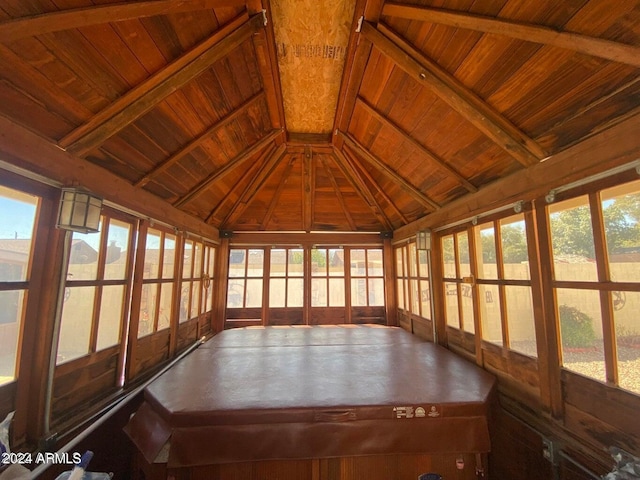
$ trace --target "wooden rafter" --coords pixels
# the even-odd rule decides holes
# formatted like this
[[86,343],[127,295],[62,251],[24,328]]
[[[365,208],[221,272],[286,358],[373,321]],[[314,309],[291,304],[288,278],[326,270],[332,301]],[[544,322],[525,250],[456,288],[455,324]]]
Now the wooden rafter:
[[367,161],[400,187],[408,194],[425,207],[432,210],[440,208],[440,205],[412,185],[405,179],[386,164],[368,151],[366,148],[350,135],[343,132],[339,132],[347,146],[357,154]]
[[382,24],[378,24],[378,29],[364,21],[362,32],[380,51],[414,79],[431,90],[477,128],[524,166],[529,166],[537,163],[546,156],[546,152],[533,140],[528,137],[501,115],[434,62],[426,57],[403,39]]
[[217,181],[221,179],[244,162],[252,157],[257,153],[265,148],[282,133],[278,130],[274,130],[258,142],[250,147],[242,151],[222,168],[214,172],[198,184],[189,192],[174,203],[174,206],[179,207],[189,202],[204,192],[210,186]]
[[[270,156],[276,148],[275,144],[270,144],[267,148],[261,155],[260,159],[249,166],[238,181],[233,184],[230,189],[210,212],[205,220],[206,223],[210,223],[218,214],[229,198],[231,194],[235,192],[241,188],[241,186],[247,184],[248,179],[253,178],[257,172],[260,164],[263,159]],[[238,197],[240,197],[239,193]]]
[[215,134],[220,129],[232,122],[247,111],[253,105],[263,98],[264,93],[260,92],[245,102],[232,112],[222,118],[201,135],[195,139],[161,163],[135,183],[134,186],[141,187],[145,185],[158,175],[176,163],[182,158],[190,153]]
[[303,228],[306,232],[310,231],[313,223],[313,195],[314,189],[313,166],[312,162],[313,156],[313,152],[309,146],[305,146],[302,164],[303,181],[302,182],[303,214]]
[[640,67],[640,47],[592,37],[570,32],[562,32],[545,26],[529,24],[473,14],[431,8],[387,3],[383,9],[383,15],[421,21],[505,36],[530,42],[550,45],[617,62]]
[[286,145],[282,144],[264,162],[250,184],[241,195],[233,208],[222,223],[223,227],[232,224],[235,220],[242,215],[257,193],[264,185],[265,180],[269,177],[279,162],[286,152]]
[[330,181],[336,193],[339,203],[342,208],[348,223],[350,227],[353,231],[357,230],[355,223],[347,207],[343,197],[342,193],[339,188],[338,184],[325,159],[323,157],[322,164],[326,171]]
[[142,1],[100,5],[71,9],[12,19],[0,23],[0,42],[8,43],[23,38],[88,26],[154,16],[224,7],[240,6],[246,3],[242,0],[149,0]]
[[358,97],[357,101],[367,112],[384,125],[393,130],[398,135],[408,142],[439,168],[444,171],[449,175],[453,177],[470,192],[474,192],[479,190],[457,171],[451,167],[442,159],[422,145],[409,134],[377,110],[365,100],[361,97]]
[[389,231],[393,229],[392,224],[375,198],[358,172],[350,163],[345,154],[337,149],[334,149],[334,158],[337,164],[347,179],[367,204],[374,214],[385,228]]
[[152,109],[169,95],[183,87],[207,70],[216,62],[227,55],[248,39],[256,31],[262,27],[262,15],[257,15],[246,21],[246,15],[241,15],[219,30],[206,40],[184,55],[134,88],[97,114],[89,121],[60,140],[59,145],[72,153],[81,156],[98,146]]
[[291,155],[291,157],[280,182],[279,183],[275,193],[271,201],[266,214],[261,224],[261,229],[265,230],[270,221],[274,211],[279,202],[280,197],[286,185],[286,181],[291,173],[295,162],[295,157]]
[[362,177],[368,181],[384,199],[387,203],[394,211],[395,214],[399,216],[401,220],[404,224],[408,223],[408,220],[402,212],[396,205],[385,191],[380,186],[370,173],[360,162],[357,157],[353,155],[349,152],[345,150],[345,155],[352,163],[356,173],[360,173]]

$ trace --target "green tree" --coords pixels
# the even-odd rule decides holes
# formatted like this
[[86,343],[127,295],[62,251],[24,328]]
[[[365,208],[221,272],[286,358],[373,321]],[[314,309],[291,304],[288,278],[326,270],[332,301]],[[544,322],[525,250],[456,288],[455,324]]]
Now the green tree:
[[504,263],[520,263],[528,260],[528,255],[526,237],[524,229],[524,225],[516,224],[518,225],[506,225],[501,227],[503,258]]

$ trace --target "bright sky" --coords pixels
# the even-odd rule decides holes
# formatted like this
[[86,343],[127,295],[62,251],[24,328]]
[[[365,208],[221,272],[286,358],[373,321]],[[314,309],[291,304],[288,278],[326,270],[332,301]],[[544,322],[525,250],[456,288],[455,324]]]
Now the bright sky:
[[5,193],[0,189],[0,239],[9,239],[18,238],[22,239],[31,238],[33,230],[34,219],[36,208],[35,204],[30,204],[8,198],[2,194]]

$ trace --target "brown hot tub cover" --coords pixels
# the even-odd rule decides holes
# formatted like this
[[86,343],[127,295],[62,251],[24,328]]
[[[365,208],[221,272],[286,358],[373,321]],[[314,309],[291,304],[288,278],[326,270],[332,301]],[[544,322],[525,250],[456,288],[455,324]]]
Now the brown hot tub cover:
[[175,467],[268,459],[321,458],[349,455],[484,452],[490,451],[487,421],[489,402],[495,381],[494,377],[441,347],[422,341],[398,328],[371,326],[330,327],[274,327],[235,329],[222,332],[169,370],[146,389],[144,402],[127,427],[127,432],[148,461],[152,462],[165,444],[169,442],[168,466]]

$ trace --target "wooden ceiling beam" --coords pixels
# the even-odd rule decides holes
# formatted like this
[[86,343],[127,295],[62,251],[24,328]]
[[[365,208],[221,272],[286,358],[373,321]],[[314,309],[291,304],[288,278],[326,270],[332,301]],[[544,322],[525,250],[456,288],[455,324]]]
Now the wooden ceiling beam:
[[460,82],[434,62],[426,57],[394,32],[382,24],[378,24],[378,29],[369,23],[364,21],[361,33],[372,42],[376,48],[414,79],[433,92],[488,137],[524,166],[531,166],[547,156],[546,152],[533,140],[528,137],[505,118],[467,88]]
[[267,226],[271,220],[274,211],[279,202],[280,197],[287,183],[287,180],[293,168],[295,161],[295,157],[292,155],[282,177],[282,181],[279,183],[275,193],[271,201],[266,214],[260,226],[261,230],[265,230]]
[[60,149],[48,139],[42,137],[0,114],[0,158],[24,170],[57,182],[63,186],[77,185],[82,186],[116,204],[152,218],[213,240],[219,239],[218,230],[192,215],[186,213],[177,209],[164,200],[149,192],[135,188],[126,180],[93,163],[82,160]]
[[269,134],[255,144],[241,152],[219,170],[215,171],[199,183],[189,192],[174,203],[174,206],[180,207],[189,202],[201,194],[214,183],[221,179],[234,169],[252,157],[257,153],[266,148],[269,144],[283,134],[280,130],[274,130]]
[[245,6],[246,0],[148,0],[146,1],[130,2],[100,5],[70,9],[17,18],[0,22],[0,42],[7,43],[26,37],[31,37],[54,32],[90,26],[154,16],[217,8]]
[[211,138],[218,130],[226,126],[248,110],[252,106],[264,97],[264,92],[260,92],[245,102],[232,112],[222,118],[202,134],[154,168],[133,185],[137,187],[142,187],[151,181],[151,180],[194,150],[207,140]]
[[392,169],[386,164],[371,153],[353,137],[347,133],[339,132],[347,146],[357,154],[383,173],[403,190],[422,205],[432,210],[440,209],[440,205],[427,196]]
[[451,167],[442,159],[425,147],[412,137],[409,133],[405,131],[392,121],[386,117],[361,97],[358,97],[357,102],[373,117],[387,127],[393,130],[398,135],[413,146],[439,168],[444,171],[449,175],[453,177],[466,189],[470,192],[474,192],[479,190],[457,171]]
[[469,194],[451,202],[441,209],[394,231],[394,240],[408,238],[420,230],[427,228],[436,228],[467,219],[487,211],[522,200],[527,201],[542,197],[551,190],[632,162],[640,158],[640,145],[637,134],[640,129],[640,111],[635,115],[608,129],[590,137],[586,140],[554,155],[545,161],[525,170],[521,170],[492,183],[473,194]]
[[640,67],[640,47],[574,33],[559,31],[549,27],[512,21],[473,14],[433,8],[386,3],[383,8],[383,15],[438,24],[504,36],[521,40],[562,48],[624,64]]
[[357,158],[349,152],[345,150],[345,157],[353,163],[354,169],[357,172],[369,182],[384,199],[387,203],[399,217],[404,224],[408,223],[408,219],[396,205],[385,191],[380,186],[376,181],[371,174],[361,163]]
[[170,95],[192,81],[212,66],[216,62],[226,56],[251,37],[253,33],[262,27],[262,15],[257,15],[248,20],[246,15],[240,15],[197,46],[131,90],[59,141],[61,147],[74,154],[82,156],[101,144],[152,109]]
[[[273,28],[273,22],[265,24],[265,28],[260,30],[252,37],[254,49],[266,96],[270,120],[272,128],[285,128],[285,121],[283,97],[277,60],[276,43]],[[270,6],[270,2],[267,2],[265,16],[265,22],[272,18]]]
[[262,165],[256,175],[240,197],[221,225],[225,228],[237,220],[242,215],[257,193],[264,185],[265,182],[286,152],[286,145],[282,144],[272,153]]
[[330,182],[335,190],[339,203],[342,208],[348,223],[352,231],[356,231],[357,228],[353,219],[347,207],[343,197],[342,193],[339,188],[338,184],[325,159],[323,157],[322,162],[322,166],[326,171],[329,178]]
[[333,153],[334,159],[336,163],[349,182],[352,184],[356,191],[362,198],[387,231],[393,230],[392,224],[368,187],[358,172],[349,161],[345,154],[336,148]]

